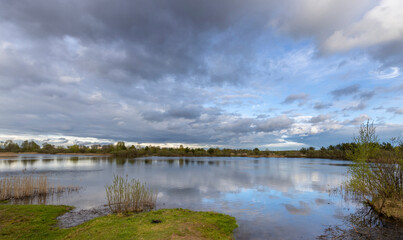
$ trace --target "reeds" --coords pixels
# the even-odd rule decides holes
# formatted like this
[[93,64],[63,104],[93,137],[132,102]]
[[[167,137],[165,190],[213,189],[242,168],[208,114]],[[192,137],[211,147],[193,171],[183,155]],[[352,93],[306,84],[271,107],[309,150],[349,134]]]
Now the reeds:
[[150,210],[154,208],[156,204],[156,200],[157,196],[156,192],[145,183],[140,182],[139,180],[133,179],[129,181],[127,176],[124,178],[119,176],[115,176],[112,185],[105,185],[106,195],[109,207],[112,212],[117,213],[138,212]]
[[32,198],[38,196],[43,196],[50,195],[58,193],[76,191],[80,188],[72,186],[54,186],[49,183],[46,175],[35,177],[31,175],[25,175],[23,176],[15,176],[7,177],[0,179],[0,200],[19,199],[23,199]]

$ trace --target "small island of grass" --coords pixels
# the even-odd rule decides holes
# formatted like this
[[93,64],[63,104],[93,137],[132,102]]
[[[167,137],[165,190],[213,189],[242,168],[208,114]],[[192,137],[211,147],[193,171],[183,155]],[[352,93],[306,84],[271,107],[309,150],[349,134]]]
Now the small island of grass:
[[227,215],[211,212],[198,212],[182,209],[164,209],[147,212],[125,215],[118,215],[114,214],[97,218],[75,227],[67,229],[62,229],[57,226],[57,217],[72,209],[72,207],[66,206],[38,205],[0,205],[0,238],[3,239],[231,239],[233,231],[237,226],[235,218]]

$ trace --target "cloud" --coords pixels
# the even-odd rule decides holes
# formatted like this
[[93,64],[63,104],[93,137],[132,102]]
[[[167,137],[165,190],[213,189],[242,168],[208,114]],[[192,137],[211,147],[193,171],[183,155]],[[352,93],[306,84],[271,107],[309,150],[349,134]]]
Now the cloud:
[[285,4],[286,9],[283,14],[273,23],[278,25],[284,31],[298,38],[315,36],[319,39],[324,39],[335,31],[351,23],[358,16],[364,13],[368,7],[373,5],[375,1],[361,0],[355,0],[351,1],[345,0],[334,1],[330,0],[324,0],[319,2],[314,0],[304,0],[302,1],[286,1],[290,4]]
[[390,79],[395,78],[401,75],[399,67],[391,67],[386,70],[374,72],[371,73],[378,79]]
[[[395,120],[399,120],[398,102],[403,88],[388,81],[376,81],[364,86],[362,80],[367,78],[369,69],[379,69],[374,76],[381,78],[397,78],[403,63],[402,42],[397,39],[368,46],[360,52],[339,53],[331,56],[325,54],[324,42],[338,31],[346,32],[356,22],[360,22],[369,11],[379,5],[379,1],[365,0],[318,1],[308,0],[263,1],[259,0],[188,1],[182,0],[165,1],[121,0],[113,2],[105,0],[70,1],[68,5],[61,0],[13,1],[0,0],[0,125],[3,136],[51,136],[48,140],[63,142],[55,137],[65,137],[70,144],[75,136],[81,143],[124,141],[161,144],[188,144],[196,146],[224,146],[237,147],[276,146],[295,148],[303,146],[314,136],[322,136],[321,144],[333,139],[332,133],[344,127],[341,123],[349,120],[348,111],[365,110],[367,100],[377,101],[386,108],[396,108]],[[332,109],[331,113],[312,116],[311,109],[293,106],[306,105],[313,96],[315,100],[310,107],[316,110]],[[349,96],[355,101],[344,103],[330,100]],[[345,139],[346,135],[338,135],[340,140]],[[292,94],[297,88],[300,94]]]
[[256,130],[262,132],[270,132],[277,131],[290,128],[291,126],[294,122],[294,120],[285,115],[281,115],[279,116],[256,122]]
[[344,109],[343,107],[343,111],[356,111],[365,109],[367,105],[365,103],[361,102],[352,102],[349,104]]
[[292,104],[290,103],[298,102],[299,104],[297,105],[301,106],[305,104],[308,101],[309,97],[310,96],[304,93],[299,93],[301,94],[294,94],[287,96],[283,102],[281,103],[286,104]]
[[360,125],[364,122],[371,119],[371,117],[365,114],[362,114],[357,117],[349,121],[348,123],[354,125]]
[[403,108],[393,107],[391,108],[387,108],[387,110],[385,111],[399,115],[403,114]]
[[60,82],[61,81],[65,83],[76,83],[81,81],[82,79],[80,77],[66,76],[61,76],[60,78]]
[[314,109],[318,110],[327,109],[333,105],[330,103],[328,103],[316,102],[314,106]]
[[318,123],[323,122],[327,120],[331,119],[331,115],[329,114],[325,114],[327,115],[319,115],[315,117],[313,117],[310,119],[310,123]]
[[398,0],[382,0],[378,5],[369,11],[358,21],[346,26],[341,29],[336,31],[324,42],[323,47],[326,51],[333,52],[346,51],[355,48],[364,48],[379,44],[384,44],[399,40],[403,41],[403,16],[401,13],[401,9],[403,9],[403,2]]
[[259,96],[258,95],[248,94],[238,94],[236,95],[225,95],[221,97],[222,99],[227,100],[238,99],[251,98],[256,99],[254,98],[259,98]]
[[365,101],[369,100],[375,96],[376,92],[374,91],[364,91],[366,92],[361,92],[358,96],[358,98],[364,101]]
[[334,97],[338,98],[342,96],[347,96],[355,94],[359,91],[360,88],[359,85],[355,84],[353,85],[342,88],[337,89],[332,91],[331,93]]
[[[245,56],[249,49],[245,42],[252,43],[265,27],[266,17],[253,24],[253,28],[243,29],[237,27],[235,33],[233,26],[245,16],[253,12],[259,15],[270,15],[270,2],[264,3],[259,0],[254,0],[250,2],[225,0],[218,3],[213,1],[195,1],[191,4],[186,1],[178,0],[167,2],[160,0],[150,2],[141,0],[130,1],[120,0],[118,5],[105,0],[72,1],[68,6],[62,1],[41,0],[34,2],[22,0],[19,5],[2,0],[0,12],[0,17],[4,31],[0,32],[4,36],[9,36],[11,31],[21,38],[29,39],[29,44],[24,44],[26,49],[21,50],[37,55],[43,50],[49,49],[47,58],[32,57],[32,59],[41,59],[35,69],[52,66],[54,70],[75,69],[83,74],[116,82],[130,83],[141,81],[157,81],[168,76],[191,78],[198,75],[196,83],[215,84],[243,81],[243,77],[251,75]],[[243,36],[241,41],[237,41],[235,37],[225,35],[226,31],[230,31],[237,36]],[[209,40],[215,36],[220,36],[213,42]],[[63,78],[69,82],[74,78]]]

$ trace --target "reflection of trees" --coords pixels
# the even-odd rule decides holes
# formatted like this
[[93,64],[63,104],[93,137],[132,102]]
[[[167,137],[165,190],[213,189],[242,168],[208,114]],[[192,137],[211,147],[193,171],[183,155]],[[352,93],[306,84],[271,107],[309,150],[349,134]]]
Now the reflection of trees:
[[401,236],[403,236],[403,223],[382,217],[370,207],[365,204],[354,213],[349,215],[344,218],[344,226],[335,225],[337,226],[330,226],[326,229],[324,234],[318,237],[318,239],[402,239]]
[[385,225],[385,219],[383,219],[374,211],[369,207],[365,206],[361,208],[354,214],[347,216],[347,221],[351,223],[352,225],[357,227],[364,228],[381,227]]

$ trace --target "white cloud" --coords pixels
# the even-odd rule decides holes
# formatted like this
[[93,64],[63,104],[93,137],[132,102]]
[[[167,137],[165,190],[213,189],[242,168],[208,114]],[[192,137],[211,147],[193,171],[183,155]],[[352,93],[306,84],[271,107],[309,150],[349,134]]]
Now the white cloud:
[[262,146],[270,149],[274,148],[279,149],[296,149],[302,147],[307,146],[306,144],[292,141],[288,141],[284,139],[278,139],[279,142],[277,143],[273,143]]
[[60,79],[61,82],[68,83],[77,83],[81,81],[82,79],[80,77],[66,76],[61,76]]
[[60,146],[60,145],[65,146],[76,144],[82,145],[103,144],[111,144],[116,141],[109,139],[104,139],[92,137],[80,137],[76,136],[56,135],[41,135],[21,134],[0,134],[0,141],[12,140],[17,142],[26,140],[30,141],[33,140],[39,144],[48,143]]
[[370,73],[378,79],[390,79],[395,78],[401,75],[399,67],[390,67],[389,69],[381,71],[373,72]]
[[326,51],[331,52],[335,52],[346,51],[355,48],[369,47],[377,44],[381,44],[399,40],[403,40],[403,1],[399,0],[383,0],[375,7],[366,13],[361,20],[345,27],[335,32],[325,41],[323,46]]

